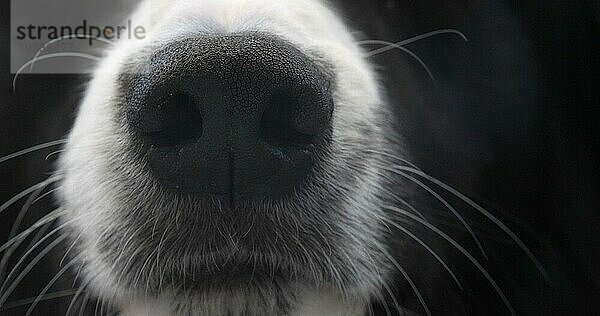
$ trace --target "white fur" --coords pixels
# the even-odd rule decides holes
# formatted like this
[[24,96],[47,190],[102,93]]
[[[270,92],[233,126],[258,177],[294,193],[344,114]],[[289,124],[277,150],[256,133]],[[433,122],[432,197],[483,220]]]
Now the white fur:
[[[148,0],[143,2],[131,18],[134,24],[147,26],[146,40],[122,40],[110,51],[95,73],[79,112],[61,161],[61,168],[66,177],[60,188],[60,197],[63,205],[71,214],[63,220],[72,222],[71,226],[76,236],[81,234],[79,249],[83,256],[85,278],[90,281],[92,289],[100,296],[113,297],[121,301],[126,315],[166,315],[171,313],[169,299],[150,301],[125,299],[137,296],[119,287],[118,276],[111,273],[110,262],[104,262],[97,252],[96,243],[99,237],[113,229],[115,215],[126,196],[115,188],[119,187],[118,179],[107,177],[114,161],[127,165],[120,150],[127,147],[128,139],[119,132],[119,127],[113,119],[116,114],[115,101],[117,94],[116,78],[124,61],[132,58],[145,49],[152,48],[176,39],[199,33],[222,33],[263,32],[275,34],[292,43],[310,56],[324,57],[333,65],[337,78],[334,99],[336,105],[333,132],[334,145],[341,148],[356,140],[363,140],[364,136],[354,126],[361,122],[381,121],[381,102],[376,79],[362,52],[339,17],[319,0]],[[316,289],[302,292],[300,302],[293,315],[358,315],[364,312],[364,301],[377,293],[384,267],[370,267],[360,262],[356,269],[362,281],[358,289],[347,289],[361,299],[342,298],[342,293],[322,293]],[[345,200],[349,221],[357,223],[347,242],[348,252],[365,257],[371,256],[363,247],[365,242],[378,239],[379,223],[373,223],[373,215],[367,212],[377,212],[375,191],[381,181],[374,170],[367,172],[360,186]],[[135,166],[127,166],[129,172],[134,173],[138,170]],[[370,139],[376,149],[380,139]],[[138,182],[147,183],[141,174]]]

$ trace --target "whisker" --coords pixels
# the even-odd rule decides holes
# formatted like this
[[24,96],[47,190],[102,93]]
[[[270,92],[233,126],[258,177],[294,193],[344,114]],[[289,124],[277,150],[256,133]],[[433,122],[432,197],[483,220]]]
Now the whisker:
[[65,314],[65,316],[67,316],[71,315],[71,311],[74,306],[75,303],[78,298],[85,290],[92,280],[92,278],[89,278],[77,291],[74,295],[69,305]]
[[13,244],[18,241],[28,236],[39,227],[44,225],[55,220],[66,213],[68,211],[58,208],[45,216],[29,228],[11,239],[1,246],[0,247],[0,252],[5,250]]
[[35,266],[40,261],[53,249],[68,237],[66,235],[62,235],[49,245],[34,258],[30,263],[23,271],[13,282],[10,287],[7,288],[2,297],[0,297],[0,305],[1,307],[20,283],[29,273]]
[[105,308],[109,309],[110,311],[111,306],[109,300],[110,300],[112,296],[104,296],[101,298],[101,302],[99,311],[99,315],[105,315],[108,313],[105,313]]
[[98,298],[96,301],[94,312],[93,316],[96,316],[98,313],[100,302],[104,300],[102,298]]
[[423,60],[416,54],[412,50],[408,49],[404,46],[415,42],[424,39],[437,35],[444,34],[458,34],[463,40],[468,41],[467,37],[460,31],[453,29],[443,29],[430,32],[420,35],[398,42],[393,42],[382,40],[365,40],[357,42],[360,45],[387,45],[383,47],[369,52],[366,56],[368,58],[394,49],[398,49],[409,55],[418,62],[427,73],[433,84],[437,87],[437,81],[431,70]]
[[[34,191],[29,197],[21,209],[21,210],[14,221],[9,234],[8,239],[12,238],[16,235],[21,224],[25,216],[29,210],[32,205],[36,202],[39,195],[46,188],[48,184],[47,184]],[[21,242],[14,244],[10,249],[8,249],[5,253],[0,261],[0,280],[3,279],[5,269],[9,259],[12,254],[21,243]]]
[[[383,307],[386,313],[386,316],[391,316],[391,312],[390,308],[387,303],[383,296],[380,294],[376,294],[376,297],[379,301]],[[392,298],[397,301],[395,298],[395,297],[389,288],[389,286],[381,280],[382,281],[382,285],[385,284],[384,287],[389,294]]]
[[453,213],[453,214],[461,223],[469,233],[477,245],[480,250],[482,254],[487,261],[488,257],[479,239],[474,232],[471,227],[455,208],[435,191],[425,184],[417,179],[403,172],[399,172],[393,168],[388,168],[382,166],[382,168],[395,173],[404,177],[408,179],[419,186],[424,189],[440,202]]
[[55,155],[61,154],[62,153],[66,151],[65,149],[59,149],[61,150],[57,150],[52,152],[48,154],[45,158],[46,162],[48,160]]
[[[468,38],[461,32],[455,29],[440,29],[409,38],[392,44],[402,46],[410,44],[424,39],[438,35],[445,34],[455,34],[459,36],[466,42],[468,42]],[[382,53],[396,48],[395,46],[389,47],[385,47],[378,49],[378,53]],[[358,42],[359,45],[366,44],[376,44],[370,42],[373,40],[364,40]],[[380,42],[382,41],[377,41]]]
[[[382,247],[381,245],[377,244],[377,246],[382,253],[389,259],[396,268],[404,277],[411,287],[414,293],[417,297],[420,303],[428,316],[432,315],[423,297],[418,288],[404,268],[397,262],[397,260],[392,257],[387,250]],[[414,216],[418,218],[418,216],[412,215]]]
[[410,38],[405,40],[401,42],[401,45],[406,45],[434,36],[444,34],[455,34],[459,36],[466,42],[468,42],[468,39],[464,33],[455,29],[439,29],[441,30],[437,30],[425,33],[421,35]]
[[34,200],[32,204],[34,204],[48,196],[56,192],[60,188],[54,188],[43,194],[39,196],[39,197]]
[[7,303],[2,307],[1,306],[0,311],[4,311],[24,306],[32,303],[36,301],[40,302],[45,301],[71,296],[75,294],[78,289],[70,289],[68,290],[60,291],[44,295],[43,297],[36,296]]
[[75,52],[62,52],[60,53],[55,53],[44,55],[36,59],[37,60],[32,59],[28,61],[19,68],[15,74],[13,81],[12,88],[13,86],[13,92],[17,91],[16,90],[16,83],[19,76],[23,71],[23,70],[36,61],[40,61],[48,59],[66,57],[70,57],[88,59],[98,62],[102,59],[93,55],[83,53]]
[[60,145],[63,145],[67,143],[67,139],[60,139],[62,140],[57,140],[33,146],[16,152],[12,154],[10,154],[0,158],[0,164],[10,160],[30,153],[47,148]]
[[457,242],[452,238],[436,227],[407,211],[391,206],[384,206],[384,208],[389,210],[394,211],[401,215],[403,215],[419,223],[435,233],[450,243],[454,247],[462,253],[482,274],[488,281],[492,286],[505,305],[509,311],[511,315],[516,315],[516,313],[509,301],[502,290],[484,267],[465,249]]
[[114,295],[110,296],[109,295],[108,299],[103,299],[103,300],[100,311],[100,315],[105,315],[104,313],[105,305],[106,305],[107,312],[106,314],[112,310],[113,310],[113,301]]
[[82,232],[80,233],[79,233],[77,238],[75,238],[71,245],[67,250],[61,259],[61,260],[59,263],[59,267],[61,267],[62,266],[64,261],[67,257],[70,252],[71,251],[82,236],[83,234],[83,232]]
[[[376,274],[379,281],[386,290],[392,299],[392,300],[395,305],[396,309],[401,310],[400,306],[386,281],[382,278],[381,274],[378,270]],[[386,312],[386,315],[391,315],[391,311],[385,299],[379,291],[376,291],[374,295],[380,301]],[[347,261],[351,266],[355,274],[356,273],[360,273],[353,261],[348,254],[344,252],[344,254],[348,261]],[[369,259],[374,266],[377,266],[374,261],[372,256],[368,255]],[[342,285],[340,283],[340,290],[342,289]],[[337,275],[339,279],[339,274],[337,274]]]
[[406,234],[418,243],[430,253],[444,268],[451,276],[454,280],[458,287],[463,291],[463,286],[455,274],[442,258],[425,242],[410,231],[401,225],[390,220],[386,218],[381,218],[389,224],[400,230]]
[[78,268],[74,278],[73,279],[72,287],[76,287],[75,286],[80,277],[82,271],[85,264],[85,261],[82,260],[82,261]]
[[62,224],[53,230],[38,241],[24,254],[23,254],[19,260],[14,266],[13,268],[6,278],[4,282],[0,288],[0,293],[3,291],[11,278],[18,270],[20,266],[24,263],[28,256],[47,240],[55,234],[61,230],[67,225],[69,225],[71,221]]
[[[63,223],[59,226],[47,234],[30,248],[20,259],[15,265],[9,274],[0,288],[0,294],[5,289],[12,276],[17,273],[18,269],[32,252],[41,245],[49,238],[53,235],[61,230],[66,226],[79,219],[84,216],[88,215],[86,212],[80,215]],[[58,240],[63,240],[67,238],[67,235],[62,235],[53,243],[44,250],[35,258],[32,261],[16,279],[11,287],[6,290],[7,292],[6,296],[11,294],[14,289],[33,267],[40,259],[41,261],[40,255],[47,252],[54,247]],[[3,301],[0,297],[0,307]],[[59,214],[59,216],[63,214]]]
[[74,39],[72,38],[81,39],[88,39],[95,40],[106,43],[112,45],[116,44],[115,43],[105,38],[90,35],[84,34],[69,34],[71,35],[67,35],[56,38],[49,41],[41,48],[38,51],[35,55],[33,59],[33,61],[31,65],[30,70],[31,71],[35,62],[39,56],[42,52],[44,50],[50,45],[57,42],[69,39]]
[[[25,248],[25,249],[29,249],[35,245],[46,233],[51,226],[52,228],[53,222],[49,222],[44,225],[38,230],[29,243]],[[7,253],[13,252],[28,238],[24,238],[14,243],[7,251]],[[5,284],[12,275],[13,274],[8,273],[10,274],[5,278],[7,279],[0,279],[4,282],[0,288],[0,293]],[[11,257],[8,257],[6,263],[8,263],[9,258]],[[6,266],[2,268],[7,268],[7,266]],[[11,273],[13,271],[15,270],[11,270]],[[19,261],[20,262],[23,260]]]
[[368,149],[363,149],[360,151],[362,151],[366,153],[371,153],[379,155],[393,159],[404,163],[418,170],[421,170],[418,166],[407,159],[384,150]]
[[404,199],[400,198],[395,198],[394,196],[395,199],[404,205],[408,208],[414,213],[420,217],[425,220],[427,220],[427,219],[422,212],[419,211],[412,205]]
[[419,176],[433,183],[457,197],[482,214],[490,220],[513,240],[517,245],[528,257],[532,262],[548,284],[552,284],[551,280],[547,272],[539,260],[518,236],[501,221],[488,211],[477,203],[449,185],[438,179],[429,175],[405,159],[386,152],[373,151],[373,152],[408,164],[411,167],[401,166],[397,166],[393,167],[398,171],[405,171]]
[[419,170],[408,167],[396,167],[396,169],[406,171],[418,175],[439,186],[459,198],[486,217],[496,225],[510,237],[518,246],[526,254],[549,284],[551,284],[551,280],[546,271],[538,259],[519,237],[509,228],[505,224],[484,208],[457,190],[446,184],[440,180],[433,177]]
[[82,301],[82,303],[79,310],[79,315],[82,316],[84,315],[87,305],[91,298],[91,292],[87,292]]
[[26,312],[25,316],[28,316],[32,314],[34,310],[37,305],[41,300],[41,299],[64,273],[77,263],[78,259],[80,258],[75,258],[72,260],[59,271],[48,283],[40,293]]
[[[41,239],[45,236],[48,231],[48,230],[52,228],[54,224],[54,222],[49,222],[40,228],[36,233],[31,239],[27,246],[25,248],[26,250],[31,248],[32,247]],[[19,242],[15,244],[18,244],[25,240],[23,240]],[[15,246],[14,244],[11,248]]]
[[[390,296],[390,297],[394,306],[398,312],[402,311],[402,308],[399,303],[391,288],[388,283],[379,276],[380,282],[381,280],[382,285],[386,291]],[[387,303],[384,301],[386,300],[382,300],[382,305],[383,303],[385,310],[386,308],[386,314],[388,311]]]
[[[407,207],[417,215],[421,217],[421,218],[425,220],[427,219],[424,214],[415,208],[409,203],[404,199],[391,190],[384,187],[380,187],[381,191],[386,193],[396,201],[401,203]],[[385,173],[380,174],[370,171],[366,171],[377,176],[382,176],[387,180],[391,182],[395,181],[389,174]],[[353,166],[351,163],[348,167],[352,170],[358,171],[356,172],[359,173],[364,171],[359,167]]]
[[17,194],[7,201],[0,206],[0,214],[2,213],[15,203],[26,196],[33,193],[39,189],[44,187],[52,183],[59,181],[63,176],[51,176],[45,180],[38,183],[24,190]]
[[[387,45],[386,47],[369,52],[368,52],[366,56],[367,58],[372,57],[381,53],[387,51],[393,48],[399,49],[407,54],[417,61],[427,73],[433,84],[437,87],[437,80],[428,66],[418,55],[411,50],[404,47],[391,42],[379,40],[367,40],[360,43],[367,44],[380,44]],[[384,49],[389,47],[390,49]]]

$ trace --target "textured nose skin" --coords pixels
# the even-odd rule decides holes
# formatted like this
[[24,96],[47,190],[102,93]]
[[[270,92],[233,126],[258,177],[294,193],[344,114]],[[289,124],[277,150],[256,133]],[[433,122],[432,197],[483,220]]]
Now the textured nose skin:
[[259,34],[242,34],[219,36],[202,36],[171,43],[154,53],[148,65],[131,79],[126,93],[127,119],[132,131],[144,146],[151,171],[167,188],[181,192],[214,195],[231,200],[271,198],[286,194],[301,186],[315,167],[316,158],[325,153],[330,134],[333,103],[329,80],[320,67],[295,47],[272,36]]

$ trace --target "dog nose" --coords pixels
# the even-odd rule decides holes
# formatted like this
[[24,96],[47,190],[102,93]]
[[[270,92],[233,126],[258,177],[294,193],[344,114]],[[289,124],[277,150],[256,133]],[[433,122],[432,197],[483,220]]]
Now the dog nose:
[[239,35],[201,36],[170,43],[155,52],[145,66],[134,73],[125,85],[127,125],[141,147],[149,169],[163,186],[179,192],[213,195],[231,200],[271,198],[290,193],[307,181],[317,164],[318,158],[326,152],[330,137],[333,106],[331,79],[323,68],[293,45],[270,35]]

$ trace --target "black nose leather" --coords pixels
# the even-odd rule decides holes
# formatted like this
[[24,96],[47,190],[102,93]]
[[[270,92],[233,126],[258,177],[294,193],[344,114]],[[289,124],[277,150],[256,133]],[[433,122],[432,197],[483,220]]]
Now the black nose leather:
[[169,44],[154,53],[149,63],[128,81],[126,91],[126,112],[128,125],[145,150],[143,154],[153,175],[167,188],[182,192],[215,195],[232,200],[273,197],[293,192],[305,183],[314,169],[319,156],[326,152],[331,126],[333,104],[329,78],[319,66],[294,46],[273,36],[257,34],[193,37]]

